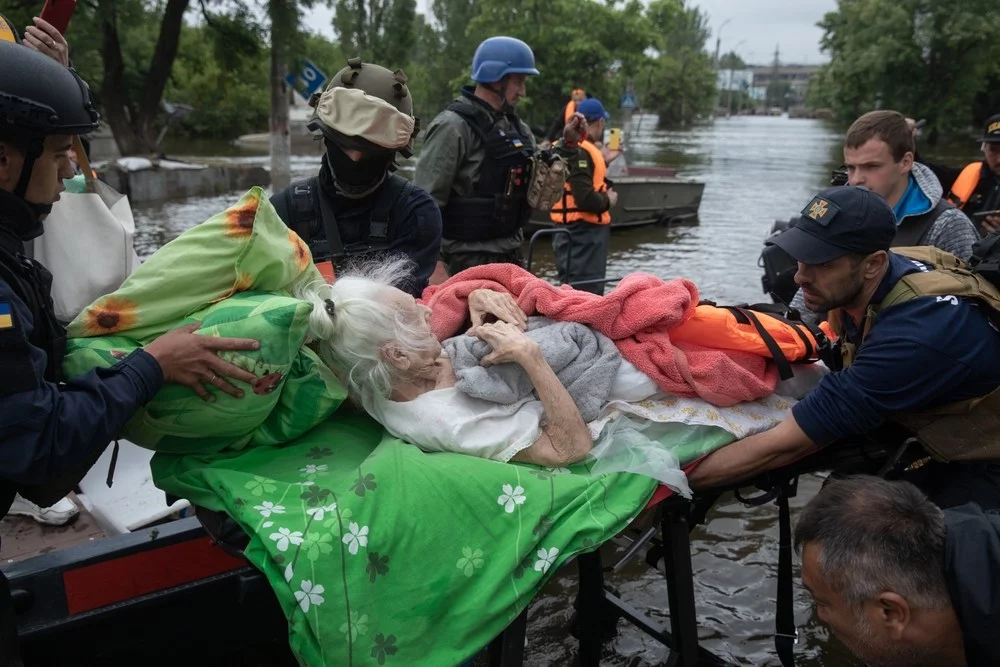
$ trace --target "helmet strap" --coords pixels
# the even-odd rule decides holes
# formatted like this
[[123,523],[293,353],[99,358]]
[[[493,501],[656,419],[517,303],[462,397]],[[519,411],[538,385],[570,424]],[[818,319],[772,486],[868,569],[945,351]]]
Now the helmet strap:
[[507,101],[506,94],[509,82],[509,75],[506,75],[500,79],[500,86],[499,93],[501,100],[501,109],[503,113],[507,114],[515,112],[515,107]]
[[44,150],[44,137],[35,136],[30,141],[26,150],[20,178],[14,190],[13,194],[23,200],[27,201],[25,197],[32,175],[35,162],[42,154]]

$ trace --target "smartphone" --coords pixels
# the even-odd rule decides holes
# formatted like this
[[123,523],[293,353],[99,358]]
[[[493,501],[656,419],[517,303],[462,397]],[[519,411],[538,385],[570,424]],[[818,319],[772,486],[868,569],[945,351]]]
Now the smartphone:
[[619,150],[621,147],[621,129],[617,128],[612,128],[609,132],[609,136],[607,146],[610,150]]
[[46,0],[45,4],[39,17],[49,23],[61,33],[65,35],[67,29],[76,6],[78,0]]
[[994,210],[990,211],[984,211],[971,214],[973,219],[976,222],[980,222],[984,220],[988,217],[995,216],[1000,217],[1000,210]]

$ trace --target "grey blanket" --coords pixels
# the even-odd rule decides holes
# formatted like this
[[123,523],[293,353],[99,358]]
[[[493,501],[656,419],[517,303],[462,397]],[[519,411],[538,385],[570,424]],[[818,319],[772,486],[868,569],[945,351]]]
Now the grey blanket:
[[[529,317],[526,336],[538,343],[542,354],[572,398],[586,421],[596,419],[602,406],[606,403],[614,379],[621,363],[620,353],[610,339],[582,324],[556,321],[543,317]],[[501,404],[508,405],[531,394],[535,389],[526,372],[516,363],[499,364],[486,368],[480,365],[479,361],[493,350],[488,343],[470,335],[462,335],[444,341],[443,347],[452,362],[457,379],[456,388],[469,396]]]

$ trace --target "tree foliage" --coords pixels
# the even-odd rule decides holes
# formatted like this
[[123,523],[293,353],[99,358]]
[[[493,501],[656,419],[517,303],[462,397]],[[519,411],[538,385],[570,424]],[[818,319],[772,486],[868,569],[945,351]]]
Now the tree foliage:
[[[302,31],[302,14],[314,0],[81,0],[68,35],[74,66],[90,84],[124,154],[152,153],[164,119],[162,101],[191,105],[193,111],[170,132],[224,139],[267,130],[273,42],[281,49],[275,61],[294,71],[306,57],[332,76],[353,55],[407,73],[417,115],[427,123],[468,83],[472,56],[481,39],[501,34],[519,37],[532,46],[541,75],[531,79],[519,112],[534,127],[546,127],[561,110],[573,88],[583,87],[613,110],[630,81],[643,109],[660,113],[664,124],[689,124],[710,111],[715,98],[715,75],[704,46],[709,35],[704,15],[681,0],[654,0],[647,5],[638,0],[432,0],[426,15],[417,12],[416,0],[322,0],[334,7],[336,41]],[[26,25],[34,12],[17,6],[5,12],[19,25]]]
[[360,56],[364,60],[383,64],[391,69],[403,68],[408,64],[416,43],[416,0],[337,0],[333,25],[339,37],[341,48],[352,56]]
[[839,0],[838,9],[827,14],[819,24],[824,32],[822,46],[832,59],[813,80],[807,100],[814,106],[832,107],[840,121],[849,122],[864,112],[876,108],[894,108],[910,116],[928,119],[932,136],[964,134],[1000,106],[1000,42],[995,38],[1000,32],[1000,13],[995,0]]
[[720,57],[719,64],[719,70],[741,70],[746,69],[747,66],[745,62],[739,55],[732,51],[730,51]]
[[706,15],[696,8],[687,6],[682,0],[653,0],[647,11],[648,24],[655,36],[653,46],[657,55],[646,63],[637,88],[644,93],[644,107],[658,112],[661,125],[685,125],[710,112],[714,107],[717,95],[715,70],[711,58],[704,47],[709,35]]

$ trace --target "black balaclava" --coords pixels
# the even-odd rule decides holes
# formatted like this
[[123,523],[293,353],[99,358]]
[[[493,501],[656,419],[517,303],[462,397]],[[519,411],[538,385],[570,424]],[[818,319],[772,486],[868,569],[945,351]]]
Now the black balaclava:
[[357,161],[352,160],[339,146],[326,140],[326,153],[324,157],[325,171],[329,171],[337,193],[349,198],[363,198],[375,191],[384,181],[395,155],[392,151],[364,157]]

